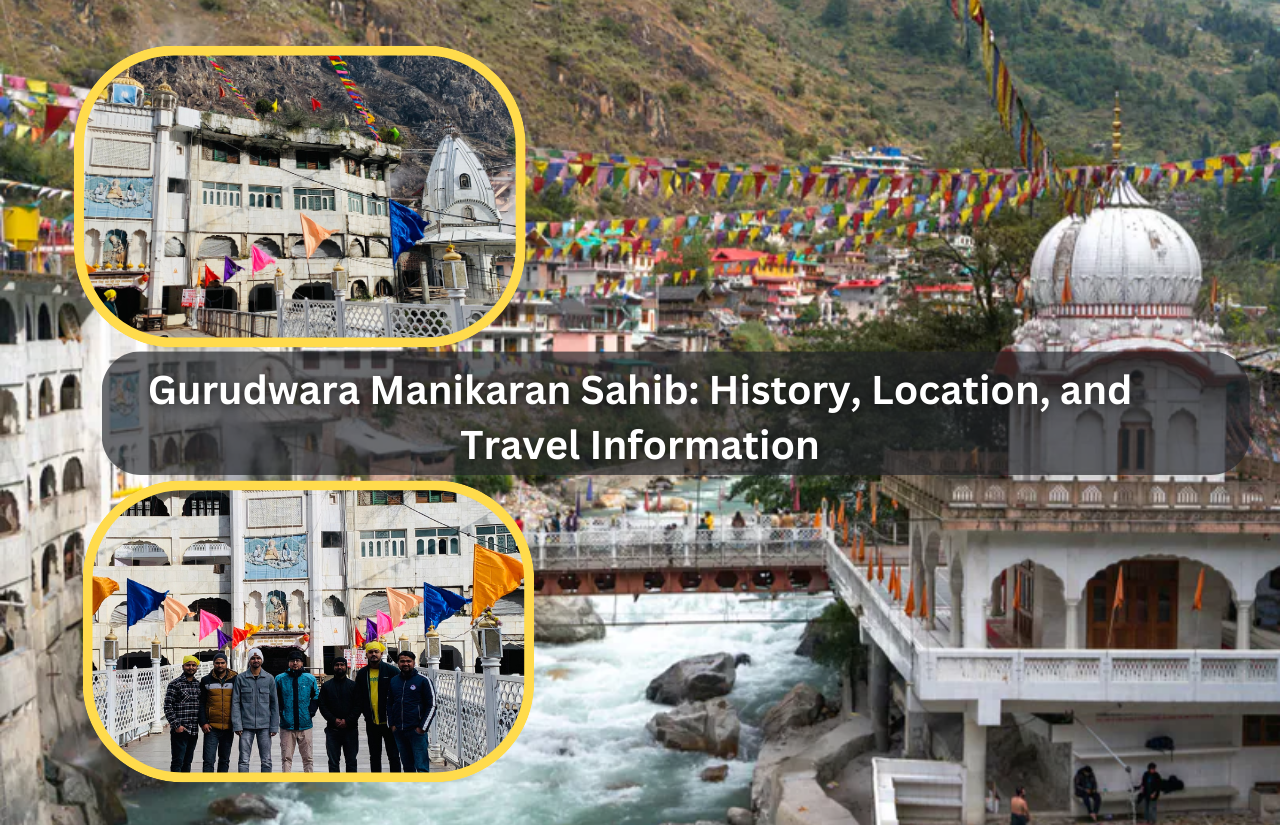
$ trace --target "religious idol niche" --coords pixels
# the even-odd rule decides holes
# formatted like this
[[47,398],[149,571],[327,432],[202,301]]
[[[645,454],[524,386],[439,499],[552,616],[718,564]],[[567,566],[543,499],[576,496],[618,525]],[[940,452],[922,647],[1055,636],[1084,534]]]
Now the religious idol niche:
[[276,628],[284,627],[288,620],[288,598],[284,591],[274,590],[268,592],[266,609],[264,618],[267,624],[273,624]]
[[245,580],[294,578],[307,578],[307,538],[305,534],[298,535],[254,538],[245,538]]

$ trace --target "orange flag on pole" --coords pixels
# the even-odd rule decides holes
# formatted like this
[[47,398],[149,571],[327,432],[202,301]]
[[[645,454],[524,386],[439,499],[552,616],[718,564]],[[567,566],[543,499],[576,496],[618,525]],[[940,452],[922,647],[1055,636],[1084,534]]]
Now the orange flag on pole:
[[92,608],[92,612],[97,613],[103,601],[110,595],[119,590],[119,584],[115,581],[109,578],[93,576],[92,595],[93,601]]
[[1013,612],[1019,610],[1022,606],[1022,577],[1020,577],[1015,570],[1015,586],[1013,598],[1012,608]]
[[1123,566],[1118,571],[1118,578],[1112,608],[1113,613],[1118,610],[1124,605],[1125,599],[1123,572]]
[[315,221],[300,213],[302,231],[307,258],[311,257],[322,241],[330,237],[331,232],[320,227]]
[[885,571],[883,559],[883,549],[877,548],[878,565],[877,580],[884,583],[885,577]]
[[896,558],[892,564],[889,579],[889,593],[896,601],[898,598],[898,593],[897,589],[898,585],[898,577],[899,573]]
[[1201,611],[1203,607],[1203,597],[1205,582],[1205,575],[1206,569],[1202,566],[1199,575],[1193,603],[1192,611]]
[[490,607],[500,598],[518,588],[524,577],[524,567],[522,559],[519,555],[500,554],[476,544],[474,548],[473,579],[473,617],[477,617]]
[[913,616],[915,612],[915,599],[914,578],[909,586],[907,598],[904,610],[905,614],[909,617]]
[[855,504],[855,513],[862,513],[863,493],[859,490],[856,495]]
[[392,618],[393,629],[400,626],[403,622],[404,615],[412,612],[416,606],[424,601],[422,596],[388,587],[387,594],[389,605],[389,613]]
[[874,566],[874,558],[870,553],[866,554],[867,568],[867,572],[866,577],[869,582],[873,581],[875,573]]
[[924,619],[929,618],[928,595],[928,588],[927,581],[921,583],[922,586],[921,600],[919,610],[919,618]]
[[837,521],[839,524],[847,526],[845,507],[845,501],[841,499],[837,515]]
[[163,610],[166,634],[170,633],[183,618],[195,615],[188,607],[176,598],[172,596],[167,596],[161,606]]
[[232,647],[233,649],[241,644],[250,635],[245,629],[233,627],[232,642]]

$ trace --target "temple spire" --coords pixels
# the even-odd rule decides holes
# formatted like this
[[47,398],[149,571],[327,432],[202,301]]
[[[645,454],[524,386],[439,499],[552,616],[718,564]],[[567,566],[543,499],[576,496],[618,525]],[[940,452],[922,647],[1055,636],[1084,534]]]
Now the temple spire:
[[1120,95],[1118,89],[1115,93],[1114,116],[1113,122],[1112,143],[1113,163],[1118,165],[1120,161],[1122,148],[1122,129]]

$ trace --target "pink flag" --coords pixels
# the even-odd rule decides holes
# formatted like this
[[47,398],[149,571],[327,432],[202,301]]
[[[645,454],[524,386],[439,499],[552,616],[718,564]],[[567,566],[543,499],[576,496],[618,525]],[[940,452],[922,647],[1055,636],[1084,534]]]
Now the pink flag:
[[378,633],[380,638],[387,634],[391,633],[394,629],[393,621],[389,614],[383,611],[377,611],[377,625]]
[[255,273],[269,265],[276,263],[276,259],[265,252],[255,245],[251,246],[251,272]]
[[222,627],[222,620],[213,614],[205,610],[201,609],[199,612],[199,639],[202,640],[209,635]]

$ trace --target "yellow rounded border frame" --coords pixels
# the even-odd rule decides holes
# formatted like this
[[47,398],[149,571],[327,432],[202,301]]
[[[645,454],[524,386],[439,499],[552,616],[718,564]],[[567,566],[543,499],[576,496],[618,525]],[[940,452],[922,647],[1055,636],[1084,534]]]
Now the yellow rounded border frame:
[[[244,489],[276,491],[333,490],[384,490],[390,482],[205,482],[192,480],[166,482],[150,486],[131,494],[114,507],[97,528],[86,551],[83,591],[83,692],[86,712],[96,734],[108,750],[125,765],[154,779],[176,782],[206,782],[219,779],[229,782],[446,782],[470,776],[490,766],[502,756],[518,738],[527,721],[533,698],[533,598],[525,599],[524,616],[526,639],[524,658],[524,691],[521,708],[510,731],[492,752],[474,764],[452,771],[421,774],[356,772],[352,773],[230,773],[224,774],[176,773],[146,765],[131,755],[110,737],[97,712],[93,697],[93,635],[92,592],[94,561],[109,528],[130,506],[156,493],[191,490],[237,490]],[[501,519],[515,537],[524,566],[526,584],[533,581],[532,557],[524,535],[508,512],[490,497],[470,487],[449,481],[414,482],[406,481],[391,485],[406,490],[442,489],[457,493],[486,506]]]
[[[343,347],[440,347],[458,343],[486,329],[505,309],[512,299],[522,278],[526,254],[524,234],[526,174],[525,163],[525,129],[514,96],[500,78],[484,64],[467,54],[443,47],[300,46],[293,47],[189,47],[152,47],[121,60],[93,85],[77,120],[75,135],[74,168],[75,262],[81,285],[96,312],[120,332],[144,344],[162,347],[253,347],[272,346]],[[84,187],[86,139],[88,116],[102,91],[124,70],[150,59],[173,56],[326,56],[336,52],[346,55],[371,56],[432,56],[454,60],[468,66],[486,79],[501,96],[512,120],[515,138],[515,257],[511,280],[493,308],[481,318],[463,330],[431,338],[310,338],[288,337],[260,338],[233,338],[163,337],[130,327],[107,310],[94,288],[85,263],[84,244]]]

